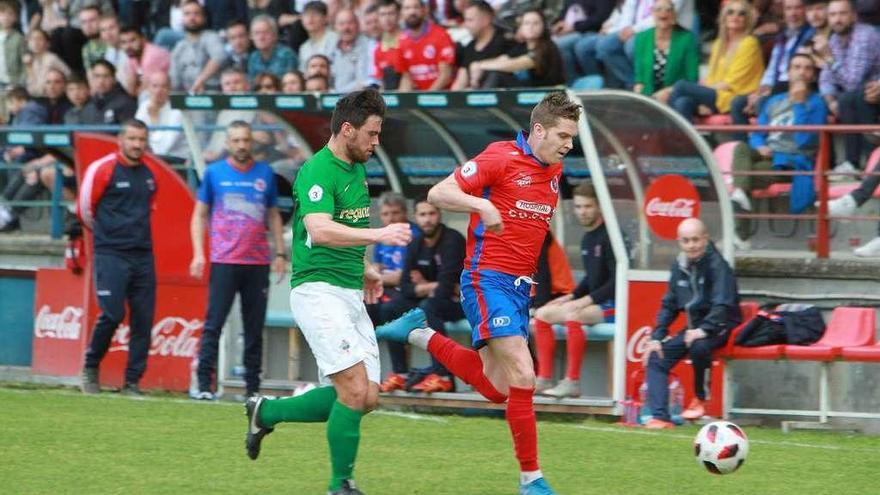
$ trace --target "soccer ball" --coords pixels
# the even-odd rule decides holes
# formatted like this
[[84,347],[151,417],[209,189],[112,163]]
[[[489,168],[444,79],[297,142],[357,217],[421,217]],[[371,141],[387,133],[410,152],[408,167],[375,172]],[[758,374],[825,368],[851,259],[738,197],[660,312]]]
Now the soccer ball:
[[715,421],[704,426],[696,435],[694,445],[695,453],[698,463],[706,468],[711,474],[728,474],[734,472],[744,463],[749,451],[749,442],[743,430],[735,424],[725,421]]

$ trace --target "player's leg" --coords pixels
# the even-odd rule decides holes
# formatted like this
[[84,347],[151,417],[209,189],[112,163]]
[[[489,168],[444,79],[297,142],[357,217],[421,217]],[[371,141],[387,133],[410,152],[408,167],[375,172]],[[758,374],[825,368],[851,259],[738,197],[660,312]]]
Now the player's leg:
[[366,366],[362,361],[351,367],[330,376],[338,395],[331,409],[327,422],[327,436],[331,461],[331,479],[328,487],[329,493],[349,493],[340,491],[345,487],[353,487],[353,472],[359,444],[361,419],[375,404],[375,398],[378,394],[378,384],[369,382]]
[[554,368],[554,360],[556,344],[555,335],[551,325],[564,322],[567,311],[564,304],[544,305],[536,310],[534,321],[535,339],[538,360],[537,373],[536,393],[541,393],[553,386]]
[[705,415],[705,402],[706,398],[705,383],[706,374],[711,369],[712,352],[717,348],[725,344],[726,339],[715,337],[707,337],[693,341],[691,344],[688,354],[692,362],[694,377],[694,398],[682,413],[682,418],[691,420],[700,418]]
[[235,297],[238,287],[235,275],[234,265],[219,263],[211,263],[209,269],[208,292],[208,302],[205,322],[200,340],[197,373],[199,385],[199,394],[196,398],[209,400],[215,398],[211,390],[217,365],[220,335]]
[[649,407],[653,418],[645,426],[649,428],[667,428],[673,426],[668,407],[668,378],[670,370],[687,354],[688,350],[684,342],[684,332],[680,332],[675,336],[662,344],[663,357],[654,352],[650,357],[647,365],[646,376]]
[[156,299],[156,278],[154,260],[152,255],[129,258],[131,273],[127,294],[130,313],[130,336],[128,362],[125,372],[125,385],[122,392],[141,395],[137,384],[145,372],[151,341]]
[[96,254],[94,259],[95,269],[95,284],[96,298],[101,312],[96,321],[88,347],[86,351],[82,376],[82,392],[87,393],[96,393],[100,392],[98,377],[99,364],[108,350],[114,332],[125,316],[125,292],[131,272],[126,261],[114,255]]
[[[447,299],[428,297],[423,300],[419,306],[425,313],[428,326],[445,336],[445,326],[446,322],[462,320],[465,316],[460,303]],[[437,358],[432,355],[432,364],[426,377],[419,383],[413,386],[411,390],[429,393],[438,392],[448,392],[454,390],[454,384],[451,374]]]
[[263,346],[263,332],[268,298],[269,272],[269,265],[238,266],[242,276],[240,290],[241,308],[244,336],[243,362],[245,370],[246,397],[259,394]]

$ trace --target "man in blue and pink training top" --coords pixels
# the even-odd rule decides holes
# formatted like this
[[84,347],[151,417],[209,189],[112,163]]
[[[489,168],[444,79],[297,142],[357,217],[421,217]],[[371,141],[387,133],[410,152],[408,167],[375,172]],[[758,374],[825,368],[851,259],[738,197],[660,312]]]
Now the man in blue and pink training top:
[[520,495],[551,495],[555,493],[545,481],[538,463],[536,420],[533,402],[536,381],[534,365],[527,345],[531,286],[542,246],[558,201],[563,158],[572,148],[581,108],[562,92],[551,92],[531,111],[530,132],[520,131],[515,140],[492,143],[481,153],[430,190],[428,201],[441,209],[470,213],[464,268],[461,277],[461,304],[472,329],[473,350],[466,348],[428,327],[423,310],[417,309],[376,330],[378,338],[406,342],[429,351],[434,358],[492,402],[506,403],[506,418],[512,434],[515,454],[520,466]]
[[[198,369],[199,393],[193,398],[201,400],[215,400],[211,387],[217,365],[219,337],[236,293],[240,294],[244,336],[244,356],[246,395],[255,395],[259,392],[262,357],[262,332],[266,313],[270,264],[281,280],[289,259],[282,237],[282,221],[276,204],[277,193],[273,170],[266,162],[254,162],[252,155],[252,127],[244,121],[234,121],[227,129],[228,157],[211,164],[206,168],[191,222],[191,236],[194,253],[190,266],[190,274],[197,279],[203,277],[205,265],[203,241],[210,214],[209,240],[210,262],[208,309],[199,351]],[[274,245],[274,251],[270,250],[267,225]]]

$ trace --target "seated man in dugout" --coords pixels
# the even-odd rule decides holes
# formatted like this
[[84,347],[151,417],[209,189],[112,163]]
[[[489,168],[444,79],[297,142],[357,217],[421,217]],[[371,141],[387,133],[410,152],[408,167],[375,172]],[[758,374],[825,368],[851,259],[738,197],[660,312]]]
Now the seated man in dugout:
[[[536,392],[560,398],[567,397],[577,397],[581,395],[580,375],[582,360],[586,346],[586,338],[583,325],[614,321],[615,268],[616,262],[594,188],[589,184],[583,183],[573,190],[573,208],[576,219],[586,230],[581,241],[581,252],[585,275],[573,293],[553,300],[538,309],[535,314],[534,325],[538,359],[538,374]],[[567,367],[564,379],[554,386],[553,382],[554,370],[555,339],[552,324],[564,324],[566,329],[567,353]]]
[[[692,361],[694,380],[694,397],[682,414],[683,419],[697,419],[705,415],[705,376],[711,366],[712,352],[725,345],[731,332],[742,320],[736,280],[732,269],[710,240],[705,224],[697,218],[689,218],[679,224],[677,232],[681,252],[672,265],[668,288],[658,313],[656,325],[643,355],[643,363],[646,368],[648,403],[652,417],[644,426],[649,429],[674,428],[669,411],[668,380],[670,371],[681,359],[688,358]],[[686,318],[685,328],[674,335],[669,335],[669,327],[683,311]]]

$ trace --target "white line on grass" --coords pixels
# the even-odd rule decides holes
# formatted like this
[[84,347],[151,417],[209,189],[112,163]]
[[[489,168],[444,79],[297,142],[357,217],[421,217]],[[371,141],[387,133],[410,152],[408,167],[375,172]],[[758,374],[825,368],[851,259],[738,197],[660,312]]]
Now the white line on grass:
[[420,414],[395,411],[380,410],[376,410],[371,413],[377,415],[397,417],[417,421],[427,421],[445,424],[448,424],[448,420],[444,418]]
[[[693,436],[687,435],[649,431],[641,429],[635,429],[628,427],[599,427],[584,425],[563,425],[561,426],[589,431],[608,433],[640,435],[693,440]],[[841,450],[865,452],[880,453],[880,449],[876,449],[860,447],[849,447],[829,445],[812,444],[796,442],[753,439],[749,438],[750,443],[778,446],[808,448],[826,450]]]

